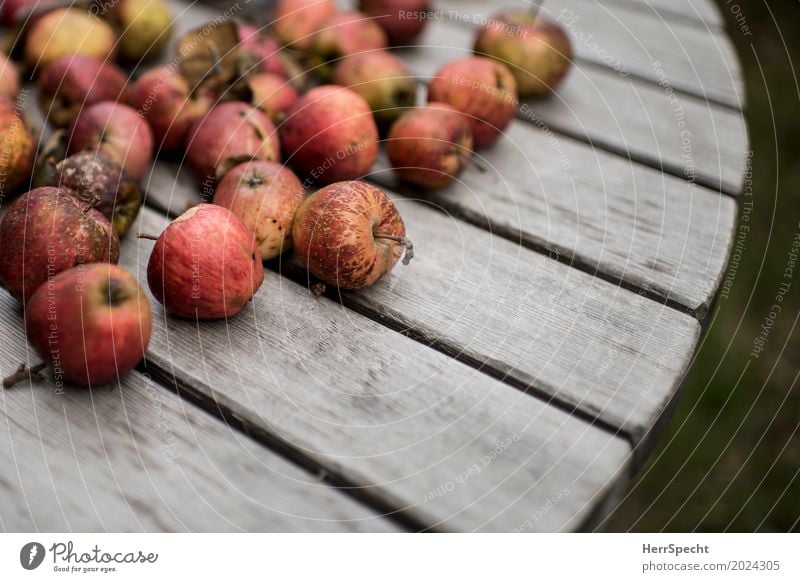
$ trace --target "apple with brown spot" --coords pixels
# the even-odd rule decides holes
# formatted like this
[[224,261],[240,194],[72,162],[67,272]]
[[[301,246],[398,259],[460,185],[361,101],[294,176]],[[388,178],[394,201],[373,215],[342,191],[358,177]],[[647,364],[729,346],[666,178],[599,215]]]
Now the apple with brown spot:
[[407,238],[404,223],[395,206],[381,190],[365,182],[350,181],[331,184],[307,198],[297,211],[293,228],[293,240],[297,257],[308,269],[311,274],[328,284],[344,289],[359,289],[372,285],[389,272],[403,256],[405,265],[413,256],[413,246]]

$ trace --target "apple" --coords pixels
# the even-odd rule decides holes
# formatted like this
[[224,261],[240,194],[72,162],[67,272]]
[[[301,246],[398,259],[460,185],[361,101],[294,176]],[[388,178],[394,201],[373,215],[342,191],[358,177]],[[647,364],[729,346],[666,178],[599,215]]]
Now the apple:
[[131,370],[143,359],[151,336],[152,318],[149,301],[134,276],[117,265],[96,263],[77,266],[57,274],[33,294],[26,307],[26,331],[29,342],[52,371],[56,381],[83,386],[96,386],[113,382]]
[[168,313],[181,318],[206,320],[232,317],[241,311],[262,284],[264,273],[259,251],[254,236],[243,222],[227,209],[217,205],[198,204],[173,221],[156,241],[147,269],[148,284],[155,298],[163,304]]
[[40,104],[49,121],[56,127],[67,127],[75,118],[81,109],[103,101],[125,100],[127,96],[127,75],[113,63],[81,55],[66,55],[55,60],[43,68],[37,84]]
[[384,131],[408,108],[416,105],[417,83],[404,62],[392,53],[382,50],[348,56],[337,65],[332,82],[350,88],[364,98],[372,110],[379,128]]
[[298,93],[283,77],[266,73],[260,73],[249,76],[245,81],[250,94],[250,102],[261,110],[275,123],[280,123],[285,119],[287,111],[295,104],[298,98]]
[[16,109],[14,103],[6,97],[0,96],[0,150],[2,154],[0,158],[0,203],[13,194],[29,180],[33,169],[36,152],[36,144],[22,116]]
[[424,28],[427,21],[427,14],[430,10],[430,2],[426,0],[360,0],[359,5],[360,10],[367,15],[374,18],[387,34],[390,44],[394,46],[408,45],[416,39]]
[[246,70],[252,69],[258,72],[273,74],[284,78],[288,78],[288,72],[281,57],[280,46],[277,41],[266,34],[265,30],[246,24],[240,24],[238,28],[239,42],[239,52],[244,61]]
[[373,284],[390,271],[404,254],[404,265],[413,257],[413,245],[406,237],[405,226],[395,206],[381,190],[367,183],[358,181],[346,181],[329,185],[307,198],[296,213],[292,234],[297,257],[308,269],[311,274],[328,284],[344,289],[360,289]]
[[173,14],[166,2],[162,0],[116,0],[110,3],[99,3],[101,7],[109,6],[107,11],[109,19],[114,23],[120,34],[118,46],[118,51],[121,58],[131,63],[136,63],[157,57],[169,43],[171,37],[173,25]]
[[291,248],[291,233],[294,216],[304,197],[304,186],[291,170],[277,163],[258,160],[238,165],[225,175],[218,185],[214,195],[214,203],[228,209],[241,219],[254,235],[262,260],[268,260],[278,256]]
[[119,258],[119,241],[111,223],[97,210],[87,205],[65,190],[54,187],[41,187],[24,194],[9,207],[0,224],[0,247],[3,251],[0,255],[0,284],[19,300],[26,303],[37,289],[50,278],[63,271],[78,265],[96,262],[116,263]]
[[63,0],[3,0],[0,6],[0,23],[10,28],[23,23],[27,19],[31,18],[31,12],[35,10],[41,15],[49,9],[56,8],[63,6]]
[[428,106],[410,110],[399,119],[392,127],[387,140],[387,154],[397,177],[406,182],[431,189],[441,188],[452,182],[468,163],[472,154],[473,139],[470,124],[465,116],[448,105],[431,102]]
[[450,105],[467,116],[472,127],[473,137],[475,147],[485,147],[494,142],[514,117],[518,103],[515,79],[506,66],[494,60],[483,57],[466,57],[447,64],[436,73],[429,85],[428,98],[430,102],[442,102]]
[[209,112],[217,100],[216,93],[202,87],[192,91],[187,80],[181,76],[177,68],[165,65],[147,71],[134,83],[130,90],[130,103],[147,121],[152,131],[156,145],[160,150],[171,151],[180,150],[185,144],[189,133],[194,123]]
[[478,32],[474,47],[475,53],[493,58],[507,65],[515,78],[520,97],[533,97],[546,95],[561,84],[570,68],[573,55],[570,39],[564,28],[557,22],[540,14],[533,15],[524,10],[510,10],[496,15]]
[[151,164],[153,149],[153,135],[147,123],[133,108],[123,104],[110,102],[101,102],[82,110],[72,125],[67,151],[72,154],[82,150],[90,150],[99,149],[121,164],[132,178],[139,181]]
[[82,151],[58,162],[50,159],[48,169],[37,180],[37,186],[57,186],[74,195],[85,204],[91,204],[111,222],[117,234],[121,238],[126,234],[138,214],[142,201],[141,193],[136,181],[131,178],[120,164],[102,151]]
[[109,59],[115,48],[116,36],[109,24],[104,21],[76,8],[61,8],[50,11],[36,19],[31,25],[25,39],[24,56],[25,62],[31,70],[37,70],[63,56],[79,54],[105,61]]
[[369,106],[364,99],[352,90],[333,85],[327,85],[314,88],[300,98],[287,114],[286,119],[280,128],[281,138],[287,160],[313,181],[324,184],[345,180],[360,178],[372,167],[378,155],[378,131]]
[[334,69],[340,59],[347,56],[359,53],[383,49],[388,46],[388,39],[380,26],[360,12],[347,12],[334,15],[328,19],[313,36],[307,52],[309,65],[316,74],[325,80],[330,79]]
[[187,141],[187,161],[201,183],[213,182],[220,179],[225,173],[238,164],[248,160],[257,159],[280,162],[280,143],[277,130],[268,117],[258,109],[247,103],[234,101],[219,105],[195,123]]
[[332,0],[281,0],[276,7],[274,18],[271,28],[279,42],[297,50],[306,51],[311,41],[313,34],[319,30],[325,22],[337,12],[337,8]]
[[20,90],[20,76],[19,71],[15,63],[4,53],[0,51],[0,96],[14,100],[19,94]]

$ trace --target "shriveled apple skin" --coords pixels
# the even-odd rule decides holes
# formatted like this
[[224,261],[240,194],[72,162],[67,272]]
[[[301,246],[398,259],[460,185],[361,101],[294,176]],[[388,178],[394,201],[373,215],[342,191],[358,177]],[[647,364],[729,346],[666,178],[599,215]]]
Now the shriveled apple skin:
[[293,221],[298,208],[303,201],[305,192],[302,184],[291,170],[277,163],[258,160],[236,166],[222,180],[215,191],[214,203],[230,210],[241,219],[254,235],[263,260],[269,260],[292,248],[291,234]]
[[315,182],[324,184],[360,178],[372,167],[378,155],[378,131],[369,106],[361,96],[349,89],[333,85],[326,85],[313,89],[300,98],[289,111],[286,119],[281,126],[281,138],[287,161]]
[[0,225],[0,282],[16,298],[25,304],[37,289],[51,277],[76,265],[100,262],[118,263],[119,257],[119,240],[110,222],[96,209],[87,210],[87,206],[67,191],[52,187],[44,187],[35,189],[19,198],[10,206]]
[[472,151],[473,142],[470,124],[465,116],[451,107],[440,103],[432,103],[427,106],[411,110],[398,120],[393,126],[387,140],[387,154],[397,176],[404,181],[431,189],[445,187],[462,171],[469,161]]
[[53,370],[54,376],[68,383],[83,386],[95,386],[109,383],[131,370],[142,360],[151,337],[152,315],[147,297],[133,276],[118,266],[106,264],[89,264],[70,269],[59,274],[33,294],[26,308],[26,330],[29,341],[40,356]]
[[201,204],[189,210],[171,223],[158,239],[152,252],[147,271],[148,283],[152,293],[171,315],[188,319],[209,320],[231,317],[239,313],[263,283],[264,270],[254,237],[241,220],[221,206]]
[[310,273],[326,283],[344,289],[358,289],[372,285],[392,269],[403,254],[403,248],[392,241],[374,238],[376,234],[405,237],[405,227],[403,221],[394,205],[380,189],[363,182],[351,181],[332,184],[318,191],[307,199],[298,210],[293,229],[293,239],[298,259],[306,265]]
[[467,57],[447,64],[435,75],[429,86],[429,102],[444,102],[470,117],[475,147],[484,147],[493,143],[515,115],[518,99],[515,79],[506,66],[492,59],[481,57]]

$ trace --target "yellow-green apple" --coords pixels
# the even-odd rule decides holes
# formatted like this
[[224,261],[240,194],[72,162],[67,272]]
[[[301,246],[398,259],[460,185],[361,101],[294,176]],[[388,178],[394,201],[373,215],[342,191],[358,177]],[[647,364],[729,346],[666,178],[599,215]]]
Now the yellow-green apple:
[[102,11],[104,6],[108,6],[107,15],[114,24],[119,32],[118,52],[120,57],[126,61],[133,63],[157,57],[169,43],[171,37],[173,25],[173,15],[171,10],[164,0],[118,0],[114,2],[105,3],[101,0],[98,5]]
[[281,0],[276,8],[271,28],[279,42],[296,50],[305,51],[309,47],[313,34],[317,32],[327,20],[337,12],[337,8],[332,0]]
[[350,88],[364,98],[372,110],[379,128],[384,131],[408,108],[416,105],[417,83],[412,76],[406,64],[399,58],[390,52],[382,50],[351,55],[342,60],[335,69],[333,80],[335,84]]
[[431,3],[427,0],[360,0],[359,5],[360,10],[369,16],[375,18],[376,22],[383,28],[389,39],[390,44],[394,46],[408,45],[414,41],[424,29]]
[[67,127],[75,118],[81,109],[103,101],[125,101],[127,97],[127,75],[113,63],[82,55],[66,55],[55,60],[46,66],[42,71],[37,82],[39,102],[49,121],[56,127]]
[[109,23],[76,8],[61,8],[46,13],[38,18],[31,25],[26,35],[24,53],[25,61],[30,69],[36,71],[59,58],[66,55],[79,54],[96,58],[102,61],[108,60],[115,48],[116,36]]
[[302,184],[292,171],[278,163],[258,160],[238,165],[225,175],[218,185],[214,195],[214,203],[228,209],[241,219],[254,235],[262,259],[267,260],[278,256],[292,247],[291,234],[293,220],[297,209],[304,199],[304,189]]
[[492,59],[484,57],[466,57],[447,64],[439,70],[430,82],[428,96],[430,102],[442,102],[450,105],[468,117],[472,128],[475,147],[484,147],[493,143],[507,126],[515,114],[518,102],[515,79],[506,66]]
[[515,78],[520,97],[534,97],[544,95],[550,92],[561,84],[569,71],[573,57],[570,39],[563,27],[558,22],[541,14],[534,15],[524,10],[509,10],[496,15],[478,32],[474,47],[475,53],[493,58],[507,65]]
[[377,158],[378,148],[378,131],[369,106],[364,99],[352,90],[334,85],[328,85],[315,88],[303,95],[289,111],[280,129],[282,142],[287,161],[302,172],[312,181],[323,184],[360,178],[369,170]]
[[68,148],[70,154],[83,150],[92,150],[99,149],[121,164],[132,178],[139,180],[151,165],[153,149],[153,137],[149,125],[137,111],[124,104],[111,102],[100,102],[82,110],[73,123],[70,133]]
[[16,109],[14,102],[0,95],[0,150],[2,154],[0,158],[0,202],[14,194],[30,179],[33,168],[36,151],[36,144],[23,118]]
[[254,236],[243,222],[230,211],[218,205],[200,204],[192,208],[172,222],[158,238],[153,249],[147,269],[148,284],[155,298],[163,304],[167,312],[177,317],[201,320],[217,319],[231,317],[240,312],[262,284],[264,276],[264,270]]
[[207,115],[196,122],[187,140],[187,161],[201,183],[213,182],[219,179],[233,167],[248,160],[257,159],[280,162],[280,141],[274,125],[262,111],[247,103],[235,101],[221,104],[212,109]]
[[453,181],[469,162],[472,152],[473,139],[470,125],[465,116],[448,105],[437,103],[432,103],[427,106],[411,110],[402,116],[392,127],[387,140],[387,154],[397,176],[401,180],[430,189],[441,188]]
[[293,228],[293,241],[298,259],[305,265],[310,273],[324,282],[342,289],[360,289],[373,284],[390,271],[405,253],[404,264],[413,256],[413,247],[407,238],[403,221],[395,206],[381,190],[367,183],[358,181],[347,181],[329,185],[307,198],[297,211]]
[[330,79],[334,69],[341,58],[354,54],[383,49],[388,46],[387,38],[382,28],[371,19],[359,12],[347,12],[334,15],[325,22],[312,38],[307,57],[308,63],[313,72],[325,80]]
[[116,263],[119,258],[119,240],[111,224],[100,212],[84,203],[65,190],[54,187],[44,187],[34,189],[20,197],[9,207],[0,224],[0,247],[3,251],[0,255],[0,284],[24,304],[42,284],[60,272],[78,265],[96,262]]
[[74,267],[56,275],[35,292],[26,306],[26,331],[29,342],[51,370],[57,383],[63,382],[81,386],[97,386],[113,382],[134,368],[144,357],[151,335],[152,317],[148,299],[134,276],[116,265],[94,263]]
[[138,214],[142,201],[141,193],[136,181],[131,178],[120,164],[102,151],[82,151],[57,162],[51,159],[46,169],[37,176],[36,186],[57,186],[76,196],[81,201],[92,206],[110,220],[120,239],[126,234]]

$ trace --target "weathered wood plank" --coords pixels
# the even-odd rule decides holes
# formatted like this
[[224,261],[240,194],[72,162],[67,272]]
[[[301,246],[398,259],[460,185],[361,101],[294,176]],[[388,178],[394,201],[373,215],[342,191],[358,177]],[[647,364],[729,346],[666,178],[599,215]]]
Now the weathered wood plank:
[[[135,371],[114,386],[89,389],[62,387],[60,392],[47,373],[48,382],[31,385],[24,383],[0,393],[0,531],[392,531],[398,528],[388,520],[197,408]],[[37,356],[27,353],[22,321],[16,305],[5,292],[0,299],[0,358],[3,375],[13,372],[17,364]]]
[[[555,96],[521,105],[520,118],[574,137],[595,146],[599,146],[654,167],[697,182],[714,190],[737,194],[741,191],[747,153],[747,134],[742,114],[666,88],[629,77],[625,78],[607,69],[578,64]],[[468,54],[472,33],[464,26],[445,21],[432,22],[423,40],[427,50],[405,50],[402,55],[421,78],[428,79],[445,63]]]
[[697,25],[720,28],[724,26],[724,20],[718,8],[713,0],[607,0],[611,3],[618,3],[652,15],[654,11],[666,19],[675,18],[684,19]]
[[[542,12],[562,23],[572,40],[576,58],[607,67],[624,75],[632,74],[656,83],[662,83],[661,71],[676,89],[740,109],[744,102],[743,82],[737,57],[731,41],[722,33],[718,33],[683,22],[662,19],[653,14],[634,10],[622,3],[606,3],[595,0],[549,0],[542,5]],[[478,0],[441,0],[438,7],[458,13],[475,15],[480,23],[498,10],[496,5]],[[530,2],[518,1],[516,5],[523,8],[530,6]],[[455,22],[469,22],[469,19],[454,19]],[[472,47],[472,35],[467,46]]]
[[[338,475],[437,530],[513,530],[554,497],[563,498],[534,524],[539,531],[577,528],[594,505],[626,470],[631,447],[620,439],[361,316],[325,298],[314,298],[305,288],[269,272],[264,285],[245,312],[227,322],[208,322],[201,325],[166,317],[158,307],[147,369],[157,370],[244,423],[249,430],[261,431]],[[122,262],[143,277],[152,242],[125,243]],[[147,208],[143,215],[142,229],[157,233],[167,221]]]
[[[424,204],[398,197],[392,192],[419,254],[410,267],[396,269],[388,280],[366,291],[342,294],[342,301],[438,345],[441,349],[484,367],[522,386],[531,387],[630,433],[637,440],[651,427],[676,389],[693,351],[700,327],[694,318],[603,281],[437,211]],[[199,200],[196,187],[183,175],[176,180],[174,167],[159,163],[147,188],[158,205],[173,213],[182,213],[188,205]]]

